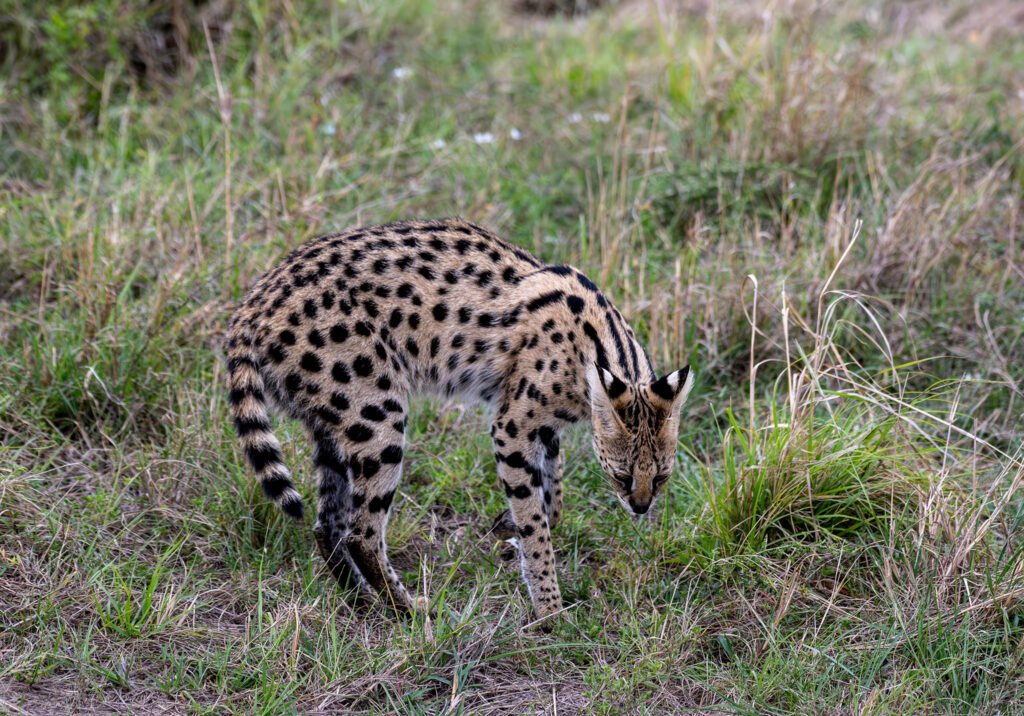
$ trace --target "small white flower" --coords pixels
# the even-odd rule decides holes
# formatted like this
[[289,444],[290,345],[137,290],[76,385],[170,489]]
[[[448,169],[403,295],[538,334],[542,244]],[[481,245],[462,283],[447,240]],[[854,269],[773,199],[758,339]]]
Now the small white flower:
[[433,149],[438,150],[442,149],[446,146],[446,142],[443,138],[439,138],[432,141],[429,146]]
[[605,124],[611,121],[610,115],[602,112],[592,114],[591,118],[595,122]]
[[392,71],[392,75],[395,79],[402,80],[407,78],[411,76],[413,72],[411,68],[402,66],[404,67],[397,67]]
[[479,145],[490,144],[494,142],[494,135],[490,132],[482,132],[480,133],[474,133],[473,138],[474,142]]
[[578,112],[574,112],[568,116],[568,123],[573,124],[579,124],[582,120],[582,115]]
[[517,141],[521,140],[522,136],[521,132],[516,128],[512,127],[509,131],[509,136],[513,141]]
[[335,136],[337,129],[335,123],[329,122],[322,125],[320,129],[321,133],[327,136]]

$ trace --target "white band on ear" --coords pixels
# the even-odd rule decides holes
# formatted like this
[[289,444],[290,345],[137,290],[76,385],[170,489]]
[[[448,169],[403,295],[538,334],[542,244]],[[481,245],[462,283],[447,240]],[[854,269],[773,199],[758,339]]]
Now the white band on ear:
[[[689,393],[693,386],[694,380],[694,374],[692,369],[688,366],[686,369],[687,373],[686,380],[679,393],[681,401],[685,401]],[[673,376],[671,380],[678,382],[678,370]]]

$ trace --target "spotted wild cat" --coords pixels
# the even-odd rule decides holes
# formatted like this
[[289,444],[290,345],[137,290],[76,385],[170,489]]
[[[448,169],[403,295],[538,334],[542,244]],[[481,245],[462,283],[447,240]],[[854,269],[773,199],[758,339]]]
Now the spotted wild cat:
[[426,602],[412,599],[388,561],[385,536],[389,512],[400,481],[410,395],[423,391],[468,396],[497,408],[491,431],[499,479],[510,505],[495,527],[517,538],[523,575],[537,616],[546,617],[562,608],[551,533],[563,510],[559,442],[564,427],[590,418],[595,451],[621,502],[636,514],[645,513],[674,468],[680,409],[693,382],[688,367],[658,378],[647,354],[620,313],[588,278],[571,266],[549,266],[485,230],[460,220],[388,224],[316,238],[290,253],[283,262],[256,282],[231,320],[227,347],[231,410],[244,453],[267,495],[292,517],[302,518],[302,505],[268,421],[267,398],[304,423],[314,443],[319,499],[314,531],[321,554],[339,583],[373,589],[398,609],[411,610]]

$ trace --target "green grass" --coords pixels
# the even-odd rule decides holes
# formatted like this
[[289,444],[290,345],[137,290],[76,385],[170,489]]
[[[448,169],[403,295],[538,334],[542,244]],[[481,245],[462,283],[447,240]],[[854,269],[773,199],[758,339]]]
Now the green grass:
[[[575,17],[526,15],[512,4],[444,1],[186,4],[178,23],[166,3],[12,3],[0,9],[0,655],[0,711],[491,713],[1024,713],[1024,419],[1024,226],[1024,30],[1007,1],[923,5],[874,0],[826,5],[620,2]],[[639,331],[662,370],[690,361],[699,376],[681,427],[678,471],[651,518],[632,522],[605,486],[583,429],[566,440],[566,514],[555,535],[566,613],[550,636],[536,631],[514,561],[485,534],[502,507],[483,413],[433,401],[416,406],[405,478],[389,535],[392,557],[410,586],[431,596],[438,618],[404,620],[355,608],[324,572],[308,525],[293,525],[264,499],[240,459],[226,411],[221,339],[233,301],[288,249],[321,232],[400,218],[453,215],[481,222],[551,262],[573,262],[598,281]],[[298,426],[278,420],[288,460],[311,497],[309,448]]]

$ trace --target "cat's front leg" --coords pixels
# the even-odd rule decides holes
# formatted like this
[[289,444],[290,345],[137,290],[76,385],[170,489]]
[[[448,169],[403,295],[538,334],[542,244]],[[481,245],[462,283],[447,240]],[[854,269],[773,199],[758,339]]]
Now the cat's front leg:
[[495,441],[495,453],[499,478],[509,501],[510,512],[520,553],[521,568],[537,617],[543,619],[559,611],[562,605],[548,518],[544,500],[544,486],[543,459],[536,449],[536,444],[524,439],[508,439],[506,434],[503,439]]

